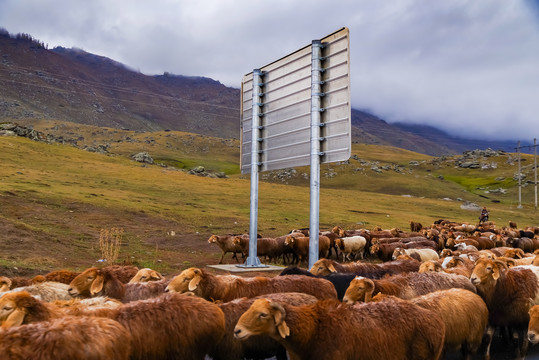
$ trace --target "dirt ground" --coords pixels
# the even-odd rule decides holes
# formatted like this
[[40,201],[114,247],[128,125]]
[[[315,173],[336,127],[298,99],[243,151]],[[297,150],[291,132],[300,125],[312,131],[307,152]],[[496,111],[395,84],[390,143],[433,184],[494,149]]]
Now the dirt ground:
[[[125,231],[117,263],[131,264],[141,267],[154,267],[166,276],[172,276],[189,267],[201,267],[218,263],[222,251],[216,245],[206,242],[212,233],[189,232],[186,226],[171,220],[137,211],[124,211],[112,210],[83,203],[64,203],[52,200],[33,199],[26,194],[22,195],[16,192],[2,192],[0,198],[0,276],[33,276],[62,268],[80,270],[88,267],[100,265],[97,261],[102,257],[99,248],[99,230],[120,227]],[[273,272],[250,272],[248,276],[258,275],[273,276]],[[225,256],[224,263],[236,264],[230,253]],[[211,270],[217,273],[221,270]]]

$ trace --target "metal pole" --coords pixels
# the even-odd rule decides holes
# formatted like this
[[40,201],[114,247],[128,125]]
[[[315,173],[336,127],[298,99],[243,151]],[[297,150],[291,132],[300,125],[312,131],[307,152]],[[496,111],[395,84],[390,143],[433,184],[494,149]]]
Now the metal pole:
[[320,148],[321,106],[321,95],[322,81],[321,83],[322,43],[320,40],[312,40],[311,97],[311,127],[310,144],[311,148],[310,155],[310,225],[309,234],[310,238],[309,245],[309,268],[311,268],[318,259],[319,255],[319,201],[320,179],[320,157],[321,153]]
[[534,205],[536,211],[538,206],[537,191],[537,149],[536,138],[534,138],[534,188],[535,200]]
[[261,107],[261,89],[262,83],[261,79],[262,73],[260,69],[254,69],[253,74],[252,114],[251,135],[251,177],[250,210],[249,247],[249,255],[245,262],[244,267],[263,267],[257,256],[257,232],[258,204],[258,192],[259,170],[259,135]]
[[519,140],[517,144],[518,158],[518,206],[516,207],[521,208],[522,208],[521,201],[521,165],[520,146],[520,142]]

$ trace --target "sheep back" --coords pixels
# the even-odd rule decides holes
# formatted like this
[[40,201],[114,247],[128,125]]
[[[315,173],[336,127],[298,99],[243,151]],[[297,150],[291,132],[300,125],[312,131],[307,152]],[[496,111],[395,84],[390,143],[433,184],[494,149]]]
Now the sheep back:
[[224,337],[216,346],[209,355],[215,360],[233,360],[246,358],[249,359],[263,359],[275,357],[279,360],[287,360],[286,351],[283,346],[273,339],[263,336],[254,336],[245,341],[241,341],[234,338],[234,328],[239,318],[251,305],[255,300],[261,297],[275,301],[281,301],[288,304],[297,305],[312,304],[319,300],[314,296],[302,293],[291,292],[289,293],[277,293],[267,294],[252,298],[240,298],[229,302],[218,304],[224,314],[226,326]]
[[19,326],[0,331],[0,351],[3,360],[39,359],[44,360],[62,359],[79,360],[128,360],[131,342],[129,334],[123,326],[114,320],[105,318],[83,317],[66,317],[48,321]]
[[204,359],[205,354],[224,336],[225,324],[224,314],[218,306],[198,297],[172,293],[168,293],[154,299],[142,300],[126,304],[115,310],[111,311],[111,317],[123,325],[130,332],[132,339],[131,359]]

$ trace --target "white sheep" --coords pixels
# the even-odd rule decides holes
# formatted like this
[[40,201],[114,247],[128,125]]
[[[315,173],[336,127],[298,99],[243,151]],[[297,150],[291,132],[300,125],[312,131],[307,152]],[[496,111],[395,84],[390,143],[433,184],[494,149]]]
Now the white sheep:
[[[365,248],[367,244],[367,240],[363,236],[357,235],[356,236],[337,238],[335,241],[335,243],[340,250],[343,256],[343,263],[346,259],[350,260],[354,260],[359,253],[360,258],[364,260],[364,254]],[[354,259],[350,259],[352,254],[354,254]]]

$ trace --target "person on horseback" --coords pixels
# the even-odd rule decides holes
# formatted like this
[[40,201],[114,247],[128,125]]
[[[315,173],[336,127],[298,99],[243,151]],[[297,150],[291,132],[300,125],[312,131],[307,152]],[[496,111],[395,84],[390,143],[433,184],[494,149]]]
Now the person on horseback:
[[479,218],[479,222],[482,223],[488,221],[489,213],[489,212],[486,207],[483,207]]

